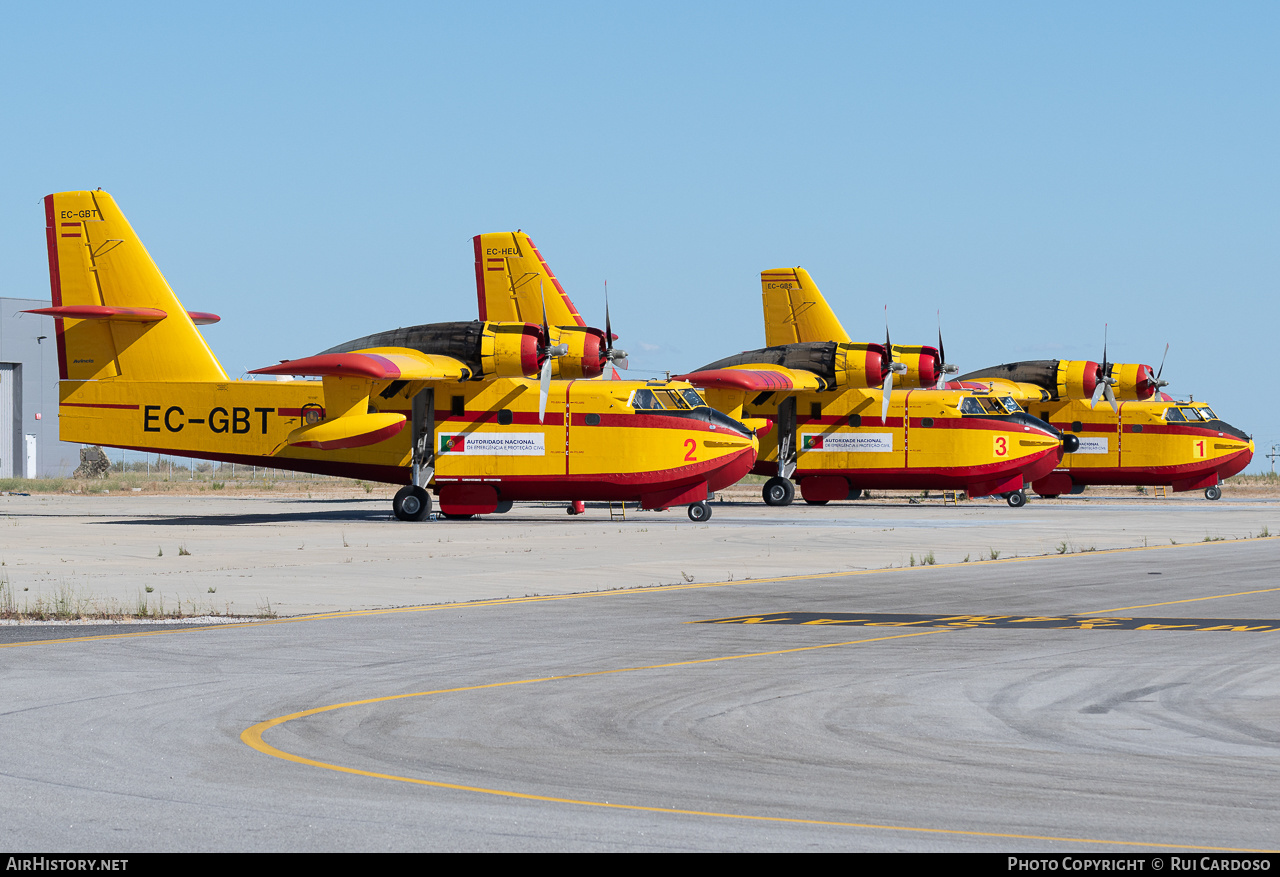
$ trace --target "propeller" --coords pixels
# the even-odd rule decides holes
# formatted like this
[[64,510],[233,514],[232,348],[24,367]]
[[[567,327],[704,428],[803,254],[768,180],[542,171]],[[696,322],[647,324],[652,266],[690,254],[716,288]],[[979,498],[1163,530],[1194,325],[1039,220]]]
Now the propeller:
[[540,292],[543,319],[541,343],[537,354],[543,361],[540,377],[539,392],[539,422],[543,424],[548,398],[553,364],[552,359],[568,354],[568,346],[564,344],[551,346],[551,338],[545,303],[545,296],[540,280]]
[[1162,357],[1161,364],[1153,381],[1154,389],[1154,394],[1159,394],[1163,386],[1168,386],[1169,382],[1160,380],[1169,348],[1169,344],[1167,342],[1165,351]]
[[881,420],[882,424],[886,423],[891,397],[894,373],[905,374],[907,370],[907,364],[894,362],[893,351],[890,338],[886,304],[885,308],[886,334],[886,342],[885,346],[888,363],[888,368],[882,389],[882,415]]
[[627,371],[629,367],[628,355],[626,351],[613,347],[614,336],[611,331],[611,326],[608,303],[607,280],[605,280],[605,297],[606,313],[605,344],[604,358],[606,362]]
[[1105,397],[1115,412],[1119,415],[1119,409],[1112,388],[1117,381],[1111,376],[1111,366],[1107,358],[1107,335],[1108,327],[1104,323],[1104,354],[1102,363],[1099,368],[1097,381],[1090,405],[1091,409],[1095,408],[1100,397]]
[[945,388],[947,381],[945,376],[959,373],[959,366],[947,363],[945,355],[939,310],[937,313],[938,319],[938,346],[940,362],[938,380],[936,386],[937,390]]

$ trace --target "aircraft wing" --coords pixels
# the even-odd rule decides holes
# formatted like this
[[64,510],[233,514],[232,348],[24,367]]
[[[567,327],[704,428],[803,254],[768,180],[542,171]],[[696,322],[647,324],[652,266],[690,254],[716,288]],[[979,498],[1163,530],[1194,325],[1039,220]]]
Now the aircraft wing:
[[812,342],[847,342],[851,340],[805,269],[797,267],[761,271],[761,281],[767,346]]
[[703,388],[732,389],[756,392],[761,391],[786,392],[824,389],[826,385],[819,376],[807,371],[766,364],[758,364],[703,370],[683,375],[673,376],[673,380],[681,380]]
[[576,308],[528,235],[519,231],[512,233],[489,233],[473,237],[479,316],[480,320],[524,322],[543,325],[543,303],[545,299],[547,323],[552,326],[586,326]]
[[1017,402],[1025,407],[1029,403],[1039,403],[1048,399],[1049,395],[1043,388],[1033,384],[997,378],[983,378],[951,381],[946,384],[947,389],[971,389],[991,392],[1003,396],[1010,396]]
[[444,381],[467,380],[471,375],[470,369],[459,360],[445,355],[427,354],[407,348],[373,348],[347,353],[325,354],[285,361],[277,365],[251,371],[250,374],[314,376],[331,377],[352,377],[373,380]]

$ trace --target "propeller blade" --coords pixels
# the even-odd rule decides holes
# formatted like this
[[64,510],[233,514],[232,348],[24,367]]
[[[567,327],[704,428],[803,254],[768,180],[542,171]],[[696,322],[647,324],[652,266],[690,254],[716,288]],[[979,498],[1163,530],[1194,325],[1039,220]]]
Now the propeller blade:
[[613,359],[612,362],[614,366],[623,370],[629,370],[629,360],[624,351],[623,355]]
[[943,342],[943,337],[941,328],[940,313],[940,308],[937,312],[938,328],[938,346],[940,362],[939,374],[936,389],[942,389],[946,383],[946,378],[945,378],[947,362],[945,355],[945,348]]
[[893,381],[893,373],[891,370],[886,376],[882,390],[882,426],[887,422],[887,416],[890,405]]
[[1161,382],[1161,376],[1169,348],[1169,344],[1167,342],[1165,351],[1162,357],[1161,364],[1154,381],[1157,392],[1161,386],[1167,386],[1167,382]]
[[541,370],[539,389],[539,422],[543,424],[548,400],[552,369],[552,361],[551,357],[547,357]]
[[551,346],[550,332],[545,302],[545,295],[543,289],[543,284],[540,279],[540,296],[542,309],[543,323],[543,329],[544,343],[547,348]]
[[1104,384],[1104,395],[1117,415],[1119,414],[1119,408],[1110,384]]
[[1108,385],[1101,379],[1099,379],[1096,386],[1090,402],[1090,406],[1091,410],[1095,408],[1098,401],[1102,396],[1105,391],[1109,390]]
[[605,331],[606,339],[606,349],[611,349],[613,345],[613,336],[611,330],[611,326],[607,286],[607,279],[604,283],[606,318],[606,327]]

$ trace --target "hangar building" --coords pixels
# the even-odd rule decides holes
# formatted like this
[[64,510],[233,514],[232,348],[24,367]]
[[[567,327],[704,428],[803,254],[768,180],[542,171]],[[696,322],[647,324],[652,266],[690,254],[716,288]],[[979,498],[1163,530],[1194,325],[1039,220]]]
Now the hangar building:
[[21,313],[27,309],[51,307],[49,299],[0,297],[0,478],[27,477],[68,477],[78,468],[80,444],[59,442],[58,407],[59,370],[53,319],[45,316]]

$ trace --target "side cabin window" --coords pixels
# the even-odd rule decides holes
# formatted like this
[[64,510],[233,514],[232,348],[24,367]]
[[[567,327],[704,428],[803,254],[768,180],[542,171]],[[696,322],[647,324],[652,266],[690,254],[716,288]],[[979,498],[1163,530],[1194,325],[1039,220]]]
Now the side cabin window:
[[456,417],[461,417],[465,416],[465,396],[451,396],[451,416]]
[[1180,409],[1185,416],[1187,421],[1197,422],[1203,420],[1201,413],[1197,408],[1190,407]]
[[971,396],[967,396],[962,399],[959,408],[962,414],[969,415],[979,415],[983,413],[982,406],[976,398]]
[[1186,419],[1180,409],[1171,407],[1165,410],[1164,415],[1165,420],[1169,422],[1185,422]]

